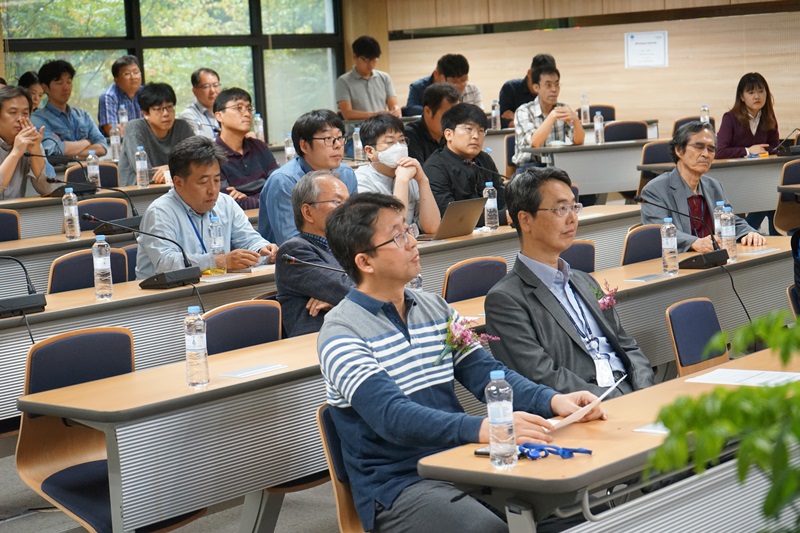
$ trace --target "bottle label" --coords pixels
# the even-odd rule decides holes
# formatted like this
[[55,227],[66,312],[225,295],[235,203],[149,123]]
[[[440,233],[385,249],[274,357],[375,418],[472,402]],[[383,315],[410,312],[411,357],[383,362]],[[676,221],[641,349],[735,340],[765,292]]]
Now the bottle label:
[[498,402],[491,402],[487,404],[489,422],[492,424],[505,424],[513,422],[513,404],[509,401],[500,401]]
[[677,249],[677,237],[662,237],[662,250],[670,250]]
[[202,351],[206,350],[206,336],[203,334],[186,334],[185,337],[185,346],[187,351]]
[[735,237],[735,226],[733,225],[722,225],[720,229],[721,233],[722,238],[730,238]]
[[64,212],[64,216],[67,217],[73,217],[71,216],[77,217],[78,215],[78,209],[77,205],[66,205],[63,210]]
[[488,198],[485,205],[485,209],[497,209],[497,199],[495,198]]
[[111,260],[110,256],[102,256],[100,257],[93,257],[94,270],[111,270]]
[[87,166],[89,176],[94,175],[99,175],[99,165],[95,164],[90,164],[88,165]]
[[135,164],[135,167],[137,172],[142,171],[147,171],[148,169],[147,165],[147,161],[141,161],[137,160]]
[[118,135],[114,135],[110,137],[110,143],[113,145],[119,145],[120,143],[120,136]]

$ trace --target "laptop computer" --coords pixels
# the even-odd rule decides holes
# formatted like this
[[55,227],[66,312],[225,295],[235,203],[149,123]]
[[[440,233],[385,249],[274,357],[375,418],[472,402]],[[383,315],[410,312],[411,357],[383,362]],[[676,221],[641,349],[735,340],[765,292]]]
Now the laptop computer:
[[449,203],[436,233],[432,235],[430,234],[422,234],[416,239],[419,241],[425,241],[438,240],[468,235],[472,233],[476,226],[484,209],[487,198],[477,198],[465,200],[456,201]]

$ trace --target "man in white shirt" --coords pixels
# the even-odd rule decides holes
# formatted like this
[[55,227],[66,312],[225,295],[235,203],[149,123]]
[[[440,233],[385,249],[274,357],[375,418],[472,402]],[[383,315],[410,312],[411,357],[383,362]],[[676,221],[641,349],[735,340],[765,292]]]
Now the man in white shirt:
[[197,100],[191,104],[179,116],[197,128],[198,134],[213,140],[220,129],[219,124],[215,117],[213,110],[214,103],[220,91],[221,87],[218,74],[210,68],[200,68],[191,74],[192,91]]

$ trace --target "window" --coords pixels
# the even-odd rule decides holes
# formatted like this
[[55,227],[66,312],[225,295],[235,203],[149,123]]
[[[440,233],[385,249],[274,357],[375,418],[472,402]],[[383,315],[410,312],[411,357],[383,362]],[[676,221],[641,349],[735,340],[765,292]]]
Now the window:
[[245,35],[250,33],[250,20],[247,0],[140,0],[141,26],[143,36],[196,36],[219,35]]
[[303,1],[289,0],[261,0],[261,15],[265,34],[287,34],[334,33],[334,20],[332,0],[307,0]]
[[11,3],[11,6],[3,8],[3,29],[8,39],[30,39],[55,37],[62,38],[82,38],[88,35],[99,37],[124,36],[126,31],[124,5],[124,0],[26,0]]

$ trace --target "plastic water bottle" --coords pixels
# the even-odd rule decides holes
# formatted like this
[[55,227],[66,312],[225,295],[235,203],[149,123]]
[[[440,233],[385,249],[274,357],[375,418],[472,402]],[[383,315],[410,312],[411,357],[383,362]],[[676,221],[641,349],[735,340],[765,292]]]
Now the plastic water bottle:
[[707,104],[701,104],[700,111],[700,122],[706,123],[710,123],[710,121],[709,108]]
[[95,150],[90,150],[86,159],[87,173],[87,179],[88,183],[97,187],[101,187],[100,178],[99,159],[96,154]]
[[203,131],[201,123],[199,119],[195,119],[194,123],[192,125],[193,130],[195,135],[202,135]]
[[490,436],[490,456],[492,465],[497,469],[512,469],[517,463],[518,456],[513,419],[513,394],[511,386],[505,379],[505,372],[501,370],[495,370],[490,373],[490,381],[485,390],[485,400],[487,405]]
[[255,113],[253,120],[253,130],[255,134],[257,139],[263,142],[265,141],[264,127],[264,123],[261,117],[260,113]]
[[736,243],[736,231],[735,224],[736,220],[734,215],[730,206],[725,206],[720,221],[722,246],[727,251],[729,256],[728,263],[733,263],[737,261],[738,255]]
[[580,101],[580,119],[582,124],[590,124],[590,109],[588,96],[582,93]]
[[725,205],[724,201],[717,201],[715,207],[713,211],[714,225],[714,231],[717,238],[721,239],[721,216],[724,210]]
[[[211,274],[212,276],[225,274],[227,272],[226,263],[224,241],[222,226],[219,218],[214,215],[210,215],[210,232],[211,238],[210,251],[214,257],[216,266],[211,268]],[[217,266],[221,264],[223,266]]]
[[364,160],[365,157],[363,147],[360,136],[360,127],[355,127],[353,135],[352,134],[354,159],[358,161],[359,160]]
[[81,233],[78,215],[78,200],[71,187],[69,187],[64,189],[64,194],[62,198],[62,203],[63,207],[65,232],[67,240],[74,240],[79,238]]
[[595,144],[604,144],[604,120],[601,111],[596,111],[594,118],[594,126]]
[[663,273],[669,275],[676,275],[679,270],[678,262],[677,239],[677,229],[671,217],[666,217],[661,229],[662,255],[662,265]]
[[423,291],[423,278],[421,274],[417,275],[404,286],[410,290]]
[[128,113],[126,108],[124,104],[121,104],[118,110],[118,122],[121,136],[124,136],[125,132],[125,128],[128,122]]
[[201,315],[199,306],[190,306],[188,309],[188,315],[184,320],[184,324],[186,355],[186,372],[188,385],[192,387],[205,387],[209,382],[209,372],[206,339],[206,325]]
[[108,300],[112,298],[113,294],[113,290],[111,266],[111,252],[110,246],[106,241],[106,235],[97,235],[92,250],[94,273],[94,278],[95,298],[99,301]]
[[112,162],[118,163],[120,159],[121,155],[121,139],[119,126],[115,124],[111,126],[110,135],[110,154]]
[[285,137],[284,143],[285,151],[285,163],[287,163],[296,157],[296,152],[291,135],[290,133],[287,133]]
[[135,153],[135,160],[136,182],[139,189],[148,188],[149,184],[148,158],[143,146],[137,146],[137,150]]
[[500,108],[498,100],[493,100],[491,111],[491,129],[496,130],[500,130],[501,128],[500,112]]
[[493,186],[493,182],[487,182],[483,191],[483,197],[487,199],[484,212],[484,220],[485,226],[492,230],[497,230],[499,227],[499,216],[497,202],[497,191]]

